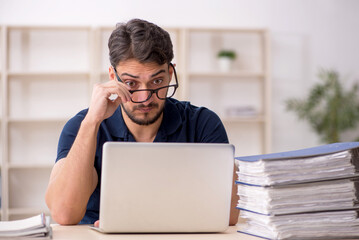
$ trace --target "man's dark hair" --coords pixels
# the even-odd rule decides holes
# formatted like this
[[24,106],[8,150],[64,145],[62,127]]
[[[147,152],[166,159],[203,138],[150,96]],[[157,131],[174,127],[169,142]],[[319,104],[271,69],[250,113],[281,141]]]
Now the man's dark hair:
[[160,65],[171,62],[173,58],[173,47],[169,33],[155,24],[139,19],[133,19],[125,23],[120,23],[116,25],[116,29],[112,33],[108,42],[110,62],[112,66],[116,67],[120,61],[125,61],[131,59],[135,59],[142,63],[155,62]]

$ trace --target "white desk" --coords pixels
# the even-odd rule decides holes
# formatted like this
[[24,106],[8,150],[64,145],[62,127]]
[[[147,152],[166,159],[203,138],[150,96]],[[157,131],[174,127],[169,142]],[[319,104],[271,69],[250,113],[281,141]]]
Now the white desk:
[[103,234],[91,229],[90,229],[88,225],[64,226],[56,225],[52,225],[53,235],[54,240],[76,240],[80,239],[93,240],[255,240],[262,239],[239,233],[238,234],[236,226],[230,227],[227,231],[222,233],[188,234]]

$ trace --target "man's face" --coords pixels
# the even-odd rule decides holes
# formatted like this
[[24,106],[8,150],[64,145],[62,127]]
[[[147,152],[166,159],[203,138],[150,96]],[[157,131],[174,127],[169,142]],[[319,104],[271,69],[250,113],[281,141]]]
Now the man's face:
[[[128,90],[155,89],[169,85],[173,71],[167,64],[159,65],[156,63],[140,63],[133,59],[121,62],[120,62],[116,69],[119,76],[123,83],[127,85]],[[160,100],[154,93],[146,102],[138,103],[129,102],[121,104],[123,110],[131,121],[140,125],[149,125],[154,123],[159,120],[162,116],[165,100]],[[144,101],[148,96],[146,91],[135,93],[141,97]]]

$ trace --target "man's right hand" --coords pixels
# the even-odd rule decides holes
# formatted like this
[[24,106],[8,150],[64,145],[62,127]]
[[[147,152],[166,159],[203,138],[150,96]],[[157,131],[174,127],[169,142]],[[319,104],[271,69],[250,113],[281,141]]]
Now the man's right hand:
[[[121,103],[125,103],[131,100],[131,96],[125,84],[117,81],[118,80],[110,80],[106,82],[94,85],[92,96],[88,113],[86,117],[90,118],[93,121],[100,124],[103,120],[112,116],[115,111]],[[117,97],[109,99],[113,96],[117,96]]]

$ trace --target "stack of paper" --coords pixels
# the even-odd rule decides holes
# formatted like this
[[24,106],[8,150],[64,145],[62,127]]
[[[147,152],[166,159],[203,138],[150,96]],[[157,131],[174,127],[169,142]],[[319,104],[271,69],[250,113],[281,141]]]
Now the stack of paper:
[[358,202],[359,178],[358,170],[359,164],[359,141],[349,143],[338,143],[294,151],[245,157],[237,157],[239,167],[238,176],[238,194],[240,198],[237,206],[241,210],[241,217],[247,219],[247,223],[239,227],[239,231],[269,239],[323,239],[355,237],[359,236]]
[[31,217],[26,219],[10,221],[0,221],[0,238],[14,238],[18,239],[25,238],[40,238],[51,239],[52,235],[52,229],[51,231],[50,221],[49,217],[46,217],[43,213],[36,216]]
[[241,216],[248,219],[247,223],[240,227],[239,232],[242,232],[268,239],[331,239],[355,238],[359,235],[358,231],[359,227],[357,212],[352,210],[346,211],[334,211],[310,213],[305,213],[293,215],[267,216],[249,212],[247,211],[241,211]]

